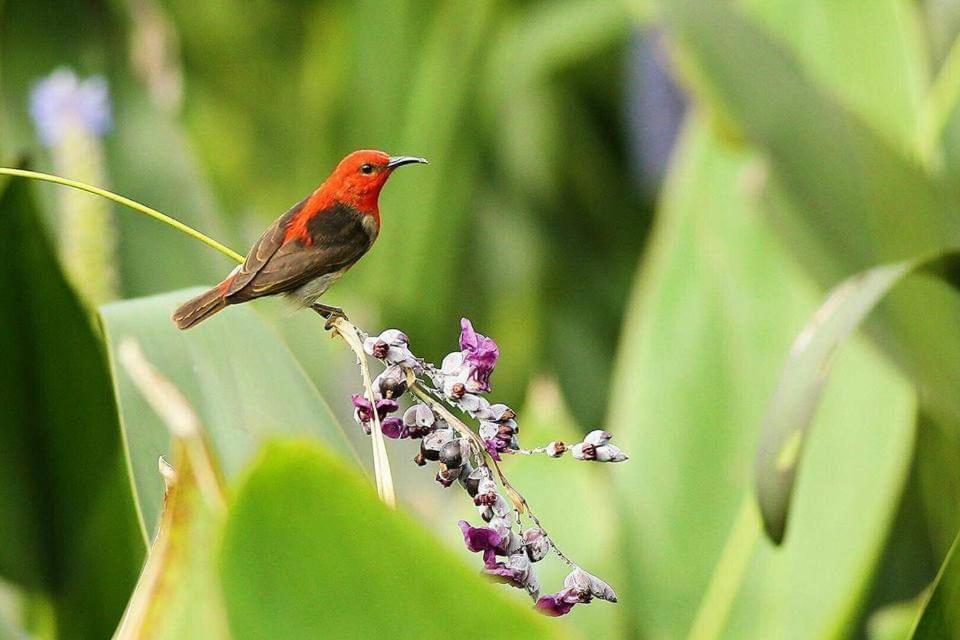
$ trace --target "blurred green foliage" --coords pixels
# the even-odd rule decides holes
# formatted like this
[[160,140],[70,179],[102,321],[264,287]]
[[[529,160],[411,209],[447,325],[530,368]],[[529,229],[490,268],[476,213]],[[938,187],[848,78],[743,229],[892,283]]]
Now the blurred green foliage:
[[[384,228],[375,250],[327,297],[367,329],[403,327],[418,354],[437,361],[454,346],[461,315],[498,341],[504,355],[493,379],[496,399],[519,407],[524,445],[577,436],[603,422],[632,459],[611,469],[543,459],[508,460],[508,469],[564,549],[617,587],[621,603],[591,605],[555,622],[530,617],[520,594],[497,595],[469,574],[454,516],[476,517],[456,490],[443,492],[407,461],[415,445],[391,442],[401,504],[431,526],[437,538],[377,504],[349,465],[355,461],[340,424],[366,464],[367,441],[349,420],[358,380],[351,354],[325,338],[316,319],[269,301],[229,311],[213,323],[182,336],[167,320],[186,287],[213,283],[234,265],[195,242],[114,206],[122,300],[101,309],[102,323],[78,302],[57,268],[53,247],[67,235],[50,188],[5,181],[0,199],[4,269],[0,305],[0,577],[11,585],[0,618],[0,634],[103,638],[116,626],[145,550],[136,517],[152,537],[164,498],[155,458],[171,448],[167,432],[109,355],[130,335],[198,411],[231,485],[225,525],[189,500],[181,503],[180,551],[169,571],[190,577],[173,600],[152,602],[169,623],[154,634],[181,635],[195,598],[220,584],[230,628],[236,637],[303,637],[335,623],[342,635],[450,635],[428,615],[432,600],[475,630],[489,617],[506,620],[504,637],[552,633],[655,638],[960,638],[960,565],[956,553],[960,511],[960,308],[955,264],[903,276],[871,314],[861,335],[829,349],[837,360],[795,460],[768,459],[768,475],[798,472],[782,547],[763,537],[752,467],[763,418],[793,340],[835,284],[881,265],[935,258],[960,247],[960,3],[953,0],[790,1],[785,0],[501,1],[38,0],[0,3],[0,158],[48,170],[52,163],[27,114],[30,88],[60,65],[109,80],[115,126],[102,142],[108,187],[177,217],[242,251],[273,218],[316,186],[343,154],[364,146],[426,156],[432,165],[394,179],[382,197]],[[661,78],[670,73],[692,104],[661,191],[649,180],[650,126],[672,145],[670,125],[685,114]],[[257,457],[263,441],[297,433],[316,443],[274,445]],[[560,564],[541,573],[546,590],[563,578]],[[780,413],[788,431],[803,417]]]

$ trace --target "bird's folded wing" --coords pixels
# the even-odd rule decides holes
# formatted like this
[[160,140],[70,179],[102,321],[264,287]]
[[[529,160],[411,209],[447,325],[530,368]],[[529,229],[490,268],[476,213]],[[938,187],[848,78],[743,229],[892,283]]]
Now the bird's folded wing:
[[[278,229],[269,228],[251,251],[250,255],[228,291],[227,296],[233,303],[263,296],[291,291],[320,276],[347,268],[359,259],[370,247],[372,239],[363,226],[361,216],[355,212],[339,208],[320,213],[310,222],[312,243],[306,244],[296,238],[283,243],[284,232],[282,219],[277,223]],[[247,270],[247,263],[256,268],[255,273]],[[245,280],[244,284],[237,286],[242,274]]]

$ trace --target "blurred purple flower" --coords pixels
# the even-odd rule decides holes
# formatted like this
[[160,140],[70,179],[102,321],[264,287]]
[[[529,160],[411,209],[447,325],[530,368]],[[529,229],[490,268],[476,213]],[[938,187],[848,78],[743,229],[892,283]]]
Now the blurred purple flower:
[[59,67],[48,76],[34,84],[30,92],[29,112],[41,140],[46,147],[57,145],[71,128],[80,128],[97,137],[103,137],[112,127],[112,115],[107,81],[101,76],[92,76],[80,82],[72,70]]
[[658,191],[666,172],[670,156],[677,140],[689,100],[673,78],[670,58],[664,35],[658,27],[652,27],[635,32],[627,47],[626,74],[626,129],[629,137],[633,168],[644,187],[654,194]]

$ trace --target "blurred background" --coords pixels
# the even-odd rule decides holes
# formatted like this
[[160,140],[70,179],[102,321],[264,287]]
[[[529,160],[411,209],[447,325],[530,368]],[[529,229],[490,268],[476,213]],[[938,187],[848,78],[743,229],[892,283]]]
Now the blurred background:
[[[531,447],[605,427],[632,459],[619,466],[524,458],[510,472],[570,555],[619,589],[621,604],[580,607],[557,625],[583,637],[694,638],[960,637],[954,590],[933,587],[938,572],[960,578],[950,553],[960,522],[960,306],[952,254],[960,245],[960,45],[960,3],[949,0],[841,2],[642,0],[433,1],[10,0],[0,3],[0,157],[4,166],[23,166],[101,185],[185,221],[242,253],[269,223],[318,184],[346,152],[365,147],[427,157],[431,165],[396,175],[381,197],[383,229],[375,249],[324,298],[369,331],[401,327],[418,354],[438,362],[456,345],[461,315],[501,345],[493,397],[520,409],[521,441]],[[83,361],[61,364],[70,343],[35,292],[33,271],[25,267],[3,281],[8,353],[0,399],[17,408],[0,426],[0,510],[8,509],[10,552],[0,551],[0,636],[103,637],[115,628],[142,558],[111,397],[103,401],[110,429],[76,432],[70,405],[58,392],[85,376]],[[841,346],[805,445],[786,540],[775,546],[762,532],[753,485],[753,462],[764,416],[792,343],[834,286],[877,265],[935,258],[940,266],[896,280],[861,332]],[[106,201],[44,185],[29,188],[67,279],[85,307],[217,282],[233,265],[211,249]],[[349,394],[357,391],[356,367],[343,345],[325,338],[315,318],[269,300],[254,306],[286,344],[344,427],[368,469],[369,445],[352,423]],[[456,519],[473,511],[410,463],[415,446],[390,442],[403,507],[462,554]],[[37,579],[14,550],[52,539],[56,557]],[[63,529],[75,509],[88,522],[85,563],[72,559]],[[89,473],[90,454],[104,461],[79,503],[57,496]],[[563,565],[542,570],[543,583],[563,581]],[[103,538],[117,551],[100,559]]]

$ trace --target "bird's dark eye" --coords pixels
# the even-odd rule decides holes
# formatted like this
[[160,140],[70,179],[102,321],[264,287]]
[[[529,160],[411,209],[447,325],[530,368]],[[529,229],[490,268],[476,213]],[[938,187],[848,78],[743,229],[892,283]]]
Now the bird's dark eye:
[[369,174],[368,175],[373,173],[374,169],[373,165],[368,163],[364,163],[360,168],[361,173],[365,174]]

